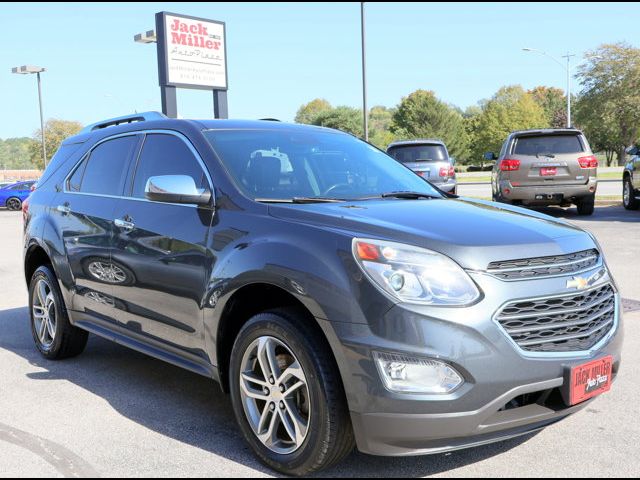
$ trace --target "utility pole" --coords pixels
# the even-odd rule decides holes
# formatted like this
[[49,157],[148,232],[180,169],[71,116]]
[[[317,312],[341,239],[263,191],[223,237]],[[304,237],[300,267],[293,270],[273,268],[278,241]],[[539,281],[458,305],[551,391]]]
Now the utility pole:
[[364,2],[360,2],[361,4],[361,36],[362,58],[362,80],[363,84],[362,88],[363,94],[363,120],[364,136],[364,140],[368,142],[369,138],[368,125],[367,91],[366,84],[366,59],[365,36],[365,19]]

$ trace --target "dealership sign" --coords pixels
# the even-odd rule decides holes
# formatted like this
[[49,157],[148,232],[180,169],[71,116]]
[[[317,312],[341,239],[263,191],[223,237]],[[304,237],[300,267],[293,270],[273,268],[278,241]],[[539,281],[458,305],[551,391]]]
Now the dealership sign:
[[226,46],[225,23],[217,21],[164,12],[160,12],[156,17],[158,41],[159,73],[160,85],[165,86],[214,90],[227,90]]

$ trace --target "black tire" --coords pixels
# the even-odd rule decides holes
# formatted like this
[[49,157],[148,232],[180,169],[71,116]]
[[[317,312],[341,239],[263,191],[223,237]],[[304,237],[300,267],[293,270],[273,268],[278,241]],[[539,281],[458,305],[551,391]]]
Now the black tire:
[[576,203],[578,214],[582,216],[586,216],[594,214],[595,204],[595,194],[587,196],[581,199]]
[[492,193],[492,201],[509,205],[511,205],[511,202],[508,200],[504,199],[504,197],[498,193]]
[[[623,182],[623,204],[626,210],[638,210],[640,207],[640,201],[636,197],[636,192],[633,187],[630,177],[626,176]],[[628,198],[625,198],[625,192],[628,188]]]
[[7,199],[5,204],[7,209],[11,211],[17,211],[21,210],[22,206],[22,202],[19,198],[15,197],[10,197],[12,198]]
[[[301,476],[326,468],[337,463],[353,450],[355,442],[344,391],[335,361],[320,335],[306,325],[304,314],[294,309],[280,309],[262,313],[251,318],[238,334],[231,355],[229,373],[232,404],[237,421],[245,438],[262,462],[272,469],[288,475]],[[243,358],[256,340],[264,337],[271,337],[285,344],[298,360],[306,377],[309,397],[308,433],[298,449],[288,454],[275,453],[260,441],[250,425],[244,410],[240,384],[240,374],[243,368]]]
[[[65,304],[55,275],[49,266],[41,266],[34,273],[31,279],[29,289],[29,302],[30,322],[33,338],[37,348],[44,357],[51,360],[59,360],[76,356],[84,351],[88,338],[88,332],[75,327],[70,324]],[[40,302],[37,290],[42,280],[48,288],[47,297],[51,297],[52,305],[48,310],[55,320],[55,326],[51,329],[55,332],[51,342],[44,342],[38,334],[38,323],[42,321],[36,319],[35,310],[42,311],[38,306]]]

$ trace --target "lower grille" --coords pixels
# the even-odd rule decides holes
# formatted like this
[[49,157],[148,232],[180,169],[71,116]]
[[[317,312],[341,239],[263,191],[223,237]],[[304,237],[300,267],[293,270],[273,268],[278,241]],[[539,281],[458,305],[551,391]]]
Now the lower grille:
[[571,352],[588,350],[594,346],[608,334],[614,326],[615,316],[615,294],[612,285],[608,284],[598,288],[578,293],[541,299],[521,300],[508,303],[498,312],[496,319],[506,332],[522,350],[532,352]]
[[494,276],[503,280],[517,280],[538,278],[550,276],[565,275],[578,272],[593,267],[598,264],[600,255],[596,249],[592,249],[569,254],[544,257],[527,258],[523,259],[493,262],[488,265],[487,272]]

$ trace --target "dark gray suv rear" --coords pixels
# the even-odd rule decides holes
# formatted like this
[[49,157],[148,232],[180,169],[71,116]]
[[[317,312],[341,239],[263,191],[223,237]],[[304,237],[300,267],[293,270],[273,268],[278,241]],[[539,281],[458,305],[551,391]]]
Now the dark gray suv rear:
[[620,298],[599,246],[589,234],[562,221],[515,207],[446,196],[374,147],[351,136],[324,128],[261,121],[171,120],[156,114],[142,114],[96,123],[63,143],[24,207],[24,264],[33,339],[44,358],[58,360],[81,354],[90,332],[213,379],[229,394],[239,427],[255,454],[269,466],[287,474],[301,475],[335,464],[355,447],[368,454],[397,456],[441,452],[503,440],[543,428],[583,408],[610,387],[619,367],[622,336]]

